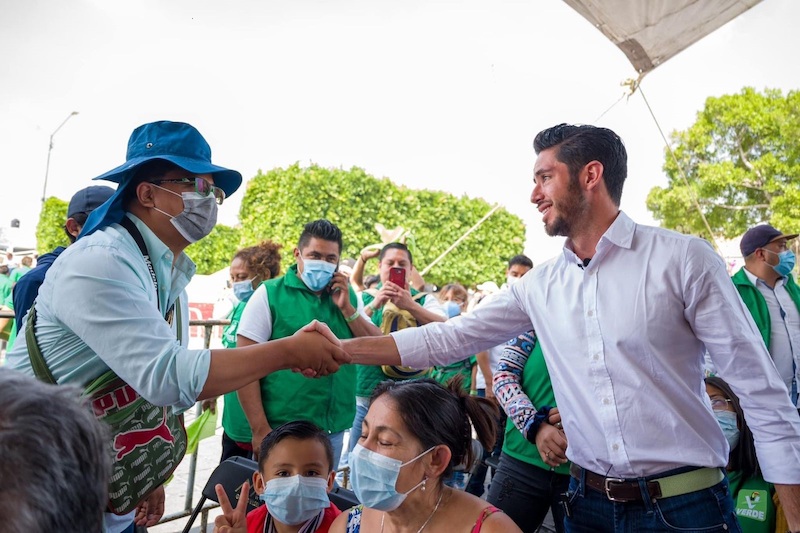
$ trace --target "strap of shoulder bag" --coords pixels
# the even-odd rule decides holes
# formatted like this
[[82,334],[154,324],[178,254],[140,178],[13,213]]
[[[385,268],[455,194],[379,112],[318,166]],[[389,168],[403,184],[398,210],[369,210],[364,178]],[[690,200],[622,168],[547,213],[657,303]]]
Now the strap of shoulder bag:
[[56,384],[57,382],[46,363],[41,352],[40,348],[36,339],[34,330],[36,317],[35,301],[29,311],[27,317],[26,334],[26,339],[27,349],[32,368],[36,376],[39,380],[47,383]]
[[[58,384],[44,359],[37,341],[34,329],[36,318],[35,301],[28,314],[28,320],[26,328],[26,339],[27,349],[32,368],[37,378],[42,381],[53,384]],[[158,281],[143,239],[141,234],[130,219],[124,216],[121,224],[132,236],[142,252],[156,290],[156,296],[157,306],[161,309],[158,300]],[[180,308],[180,297],[167,312],[165,320],[171,324],[173,310],[175,310],[177,322],[176,327],[178,341],[182,343],[182,316]]]

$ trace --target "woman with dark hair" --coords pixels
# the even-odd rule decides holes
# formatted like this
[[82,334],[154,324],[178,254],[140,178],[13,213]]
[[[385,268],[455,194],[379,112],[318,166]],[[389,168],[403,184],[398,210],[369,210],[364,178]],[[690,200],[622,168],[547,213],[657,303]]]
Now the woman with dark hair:
[[738,398],[726,382],[718,376],[705,377],[706,390],[716,417],[730,446],[729,459],[727,470],[730,492],[734,501],[738,520],[744,533],[764,533],[776,531],[776,517],[782,514],[774,501],[774,486],[763,479],[756,455],[753,436],[745,420]]
[[362,434],[349,459],[353,489],[361,504],[338,517],[329,531],[336,533],[355,533],[413,531],[430,533],[459,531],[486,532],[519,532],[513,521],[496,508],[468,493],[447,487],[443,481],[451,476],[455,466],[472,460],[471,436],[472,426],[483,446],[489,446],[494,442],[496,407],[488,400],[470,396],[463,390],[460,377],[456,377],[445,387],[431,379],[381,382],[372,396],[369,410],[363,422]]
[[[226,348],[236,348],[237,332],[241,315],[254,290],[263,282],[279,275],[281,258],[279,250],[282,246],[266,239],[258,245],[244,248],[237,251],[232,260],[229,270],[231,284],[234,294],[239,301],[228,317],[232,322],[223,330],[222,343]],[[228,458],[236,456],[252,458],[251,430],[238,399],[237,392],[233,391],[224,395],[222,422],[223,429],[221,462]]]

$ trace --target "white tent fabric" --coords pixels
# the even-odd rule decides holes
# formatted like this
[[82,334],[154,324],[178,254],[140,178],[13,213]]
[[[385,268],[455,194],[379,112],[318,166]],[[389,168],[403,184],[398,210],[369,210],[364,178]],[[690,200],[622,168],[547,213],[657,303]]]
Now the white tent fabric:
[[762,0],[563,0],[590,22],[622,50],[636,69],[642,76],[692,44],[754,6]]

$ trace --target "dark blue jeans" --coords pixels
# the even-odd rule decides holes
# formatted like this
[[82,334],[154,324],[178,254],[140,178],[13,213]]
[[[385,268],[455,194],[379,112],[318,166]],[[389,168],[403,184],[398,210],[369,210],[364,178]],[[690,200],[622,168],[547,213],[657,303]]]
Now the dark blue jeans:
[[563,522],[564,517],[563,508],[560,503],[560,496],[568,490],[570,475],[557,473],[520,461],[502,452],[499,465],[492,480],[487,500],[491,504],[496,506],[509,516],[524,533],[535,533],[541,525],[548,511],[552,510],[556,531],[560,533],[564,531]]
[[652,500],[647,496],[645,483],[648,478],[640,478],[639,482],[642,489],[643,502],[612,502],[605,495],[585,486],[581,481],[571,477],[569,491],[570,516],[564,520],[565,530],[569,533],[594,533],[598,532],[621,533],[652,532],[717,532],[732,533],[741,532],[734,510],[734,505],[729,491],[727,478],[711,488],[673,497]]

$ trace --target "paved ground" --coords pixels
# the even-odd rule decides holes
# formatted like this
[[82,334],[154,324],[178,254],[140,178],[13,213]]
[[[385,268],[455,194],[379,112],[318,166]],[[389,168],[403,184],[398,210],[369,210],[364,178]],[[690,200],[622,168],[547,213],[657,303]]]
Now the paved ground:
[[[202,491],[210,475],[219,463],[221,452],[221,440],[222,428],[218,427],[216,437],[210,437],[200,442],[197,453],[195,480],[193,486],[193,496],[189,507],[193,508],[197,503],[202,495]],[[189,491],[190,468],[193,456],[186,456],[175,472],[173,479],[166,488],[165,516],[186,510],[186,499]],[[189,519],[185,517],[147,529],[149,533],[167,533],[182,532]],[[201,532],[201,518],[199,515],[193,524],[192,533]],[[213,532],[213,518],[220,513],[215,509],[210,514],[208,532]],[[194,409],[186,413],[186,422],[187,426],[196,416]],[[218,403],[221,410],[222,401]]]

